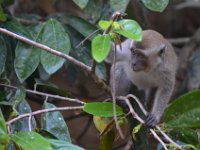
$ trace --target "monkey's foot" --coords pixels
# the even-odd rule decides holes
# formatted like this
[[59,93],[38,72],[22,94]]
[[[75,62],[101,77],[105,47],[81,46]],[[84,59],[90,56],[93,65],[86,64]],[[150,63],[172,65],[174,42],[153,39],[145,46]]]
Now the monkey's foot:
[[155,127],[158,122],[155,116],[151,114],[150,113],[147,117],[146,122],[145,120],[145,125],[147,128],[151,128]]

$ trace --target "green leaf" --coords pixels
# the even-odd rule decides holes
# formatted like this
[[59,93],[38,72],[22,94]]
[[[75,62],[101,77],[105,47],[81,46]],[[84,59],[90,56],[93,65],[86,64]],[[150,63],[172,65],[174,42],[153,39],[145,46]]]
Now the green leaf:
[[[25,80],[35,71],[39,64],[40,60],[40,58],[41,50],[37,48],[24,43],[18,42],[18,44],[15,50],[15,55],[16,55],[14,64],[15,66],[15,70],[18,77],[20,81],[21,82],[23,82]],[[39,24],[29,29],[29,37],[35,41],[40,41],[41,32],[43,27],[43,25],[41,24]],[[33,32],[36,34],[31,34]],[[23,28],[25,28],[24,26]],[[37,31],[36,29],[37,27]],[[28,30],[27,31],[28,33]]]
[[189,144],[195,145],[199,143],[198,141],[198,137],[197,132],[199,132],[192,129],[188,128],[177,128],[175,129],[171,131],[170,130],[170,135],[172,135],[175,139],[183,142]]
[[[90,65],[92,63],[91,54],[91,43],[88,41],[84,43],[84,46],[77,47],[77,45],[85,38],[80,33],[70,26],[65,26],[65,27],[67,31],[70,35],[70,37],[73,37],[72,46],[73,51],[70,52],[70,55],[80,61],[88,65]],[[97,64],[96,69],[96,74],[97,74],[99,78],[104,78],[105,74],[105,67],[103,63],[99,64]],[[75,66],[71,66],[67,69],[71,70],[71,74],[69,75],[71,80],[76,80],[77,73],[78,74],[82,73],[81,72],[79,68]],[[75,69],[77,71],[74,71],[74,67]]]
[[0,150],[5,150],[9,142],[10,137],[9,136],[7,133],[7,129],[5,119],[4,121],[4,117],[0,108]]
[[40,50],[38,50],[34,48],[29,45],[19,42],[15,50],[15,58],[14,65],[15,71],[21,83],[25,80],[34,72],[38,65],[40,60]]
[[131,0],[110,0],[109,2],[111,6],[111,7],[113,10],[114,11],[126,12],[125,11],[126,9],[130,1]]
[[111,118],[107,117],[105,117],[93,116],[93,121],[95,126],[99,131],[101,134],[103,132],[110,122],[111,120]]
[[[99,28],[96,27],[96,26],[81,18],[76,16],[70,15],[63,15],[61,18],[61,22],[62,22],[69,25],[84,36],[84,37],[88,37],[90,35]],[[97,33],[101,33],[99,32],[98,32],[94,34],[88,39],[92,40]]]
[[6,36],[4,36],[4,40],[6,43],[6,47],[7,51],[6,54],[7,52],[6,60],[2,76],[2,78],[9,79],[14,72],[15,71],[14,68],[14,53],[13,49],[15,49],[16,45],[15,41],[14,43],[15,40],[10,37]]
[[1,3],[4,7],[13,3],[14,3],[14,0],[0,0],[0,5]]
[[198,148],[195,150],[199,150],[200,148],[200,144],[199,144],[194,147]]
[[142,126],[142,124],[139,124],[133,128],[132,134],[135,134],[139,132]]
[[85,8],[88,2],[88,0],[74,0],[72,1],[82,9]]
[[0,150],[6,150],[7,148],[8,143],[9,145],[10,138],[8,134],[0,134]]
[[[28,131],[30,130],[29,127],[29,118],[27,117],[25,118],[23,118],[17,121],[12,124],[12,130],[14,133],[20,131]],[[16,108],[17,112],[21,115],[23,114],[30,113],[32,112],[31,108],[27,101],[24,98],[23,101],[22,101],[18,104]],[[31,125],[30,123],[31,130],[37,128],[36,127],[36,121],[34,116],[32,116],[31,119]]]
[[95,60],[100,63],[101,62],[107,57],[110,51],[111,45],[110,43],[111,41],[110,35],[99,35],[95,37],[92,41],[92,55]]
[[[69,39],[68,35],[60,23],[54,19],[49,19],[46,23],[44,27],[42,39],[41,43],[50,47],[63,53],[68,54],[71,48],[70,40]],[[62,67],[65,61],[65,59],[59,57],[49,53],[42,51],[41,56],[41,62],[45,70],[48,74],[52,74]]]
[[49,141],[51,145],[54,150],[84,150],[84,149],[69,142],[64,141],[60,140],[48,139],[48,141]]
[[0,21],[6,21],[6,17],[0,4]]
[[[42,114],[41,119],[41,128],[49,132],[58,138],[58,139],[72,143],[71,142],[71,140],[67,125],[66,124],[64,119],[61,113],[59,112],[50,112],[48,113]],[[44,109],[53,108],[57,108],[52,104],[48,103],[44,103],[43,107]]]
[[34,84],[34,88],[37,89],[37,87],[41,88],[45,90],[48,90],[49,92],[57,95],[69,97],[72,96],[71,94],[61,89],[54,84],[49,82],[38,79],[35,79],[36,83]]
[[112,23],[112,21],[100,20],[98,24],[99,25],[101,29],[106,30]]
[[190,128],[196,128],[200,127],[200,90],[194,90],[196,91],[192,91],[178,98],[173,102],[169,105],[169,106],[165,111],[164,116],[164,120],[167,124],[168,126],[176,128],[185,128],[183,127]]
[[[107,102],[96,102],[92,103],[87,103],[84,105],[84,109],[83,110],[88,113],[96,116],[107,117],[112,117],[113,115],[113,103]],[[117,116],[122,115],[123,113],[123,112],[122,108],[117,105],[116,106],[116,112]]]
[[28,31],[26,27],[21,24],[17,21],[13,19],[11,20],[7,20],[9,21],[4,22],[5,28],[8,29],[8,30],[13,32],[19,35],[24,36],[28,38],[32,39],[30,32]]
[[119,29],[113,30],[119,34],[131,39],[132,39],[136,41],[141,41],[142,39],[142,30],[140,26],[136,21],[128,19],[124,19],[120,21],[119,22],[120,26],[121,24],[121,29]]
[[15,134],[11,135],[11,139],[24,150],[52,150],[50,143],[44,138],[39,134],[35,132],[26,132],[22,131],[24,132],[19,132]]
[[5,66],[6,59],[7,55],[7,49],[6,44],[4,39],[0,34],[0,46],[1,44],[0,49],[0,76],[4,70]]
[[105,15],[109,15],[108,14],[110,11],[109,17],[107,16],[109,18],[110,18],[111,13],[109,8],[108,10],[108,5],[107,8],[104,0],[90,0],[84,10],[84,13],[88,15],[86,16],[90,16],[90,22],[94,23],[98,21],[101,17],[105,18]]
[[7,130],[5,120],[1,110],[0,108],[0,134],[7,134]]
[[164,11],[164,10],[167,6],[169,2],[169,0],[142,0],[142,1],[145,6],[146,7],[151,10],[153,11],[160,12]]
[[[30,107],[28,103],[26,102],[25,98],[26,94],[25,93],[25,89],[23,87],[19,87],[16,92],[14,96],[10,99],[8,104],[11,103],[12,105],[13,110],[15,114],[23,114],[32,112]],[[13,132],[22,131],[29,131],[29,124],[28,126],[29,121],[28,118],[24,118],[22,119],[17,121],[12,124],[11,128]],[[31,120],[31,129],[35,128],[36,126],[36,122],[34,117],[32,117]]]
[[20,102],[24,101],[25,99],[26,94],[25,91],[24,87],[20,86],[17,90],[15,94],[11,99],[10,102],[14,103],[13,104],[13,109],[17,109],[16,108]]
[[113,148],[113,146],[115,138],[115,134],[114,130],[109,131],[107,134],[106,134],[101,137],[99,147],[100,150],[112,150]]

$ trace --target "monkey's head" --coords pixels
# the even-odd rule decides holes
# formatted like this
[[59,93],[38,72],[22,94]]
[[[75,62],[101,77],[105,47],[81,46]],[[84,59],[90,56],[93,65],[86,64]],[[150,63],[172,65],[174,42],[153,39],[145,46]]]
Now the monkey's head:
[[131,63],[133,71],[138,72],[143,70],[147,70],[146,69],[148,66],[148,57],[143,53],[141,49],[135,48],[131,48],[131,59],[132,57]]
[[166,47],[165,44],[161,44],[160,46],[156,47],[152,47],[148,48],[136,45],[136,46],[131,48],[131,64],[133,71],[137,72],[142,71],[149,72],[147,71],[153,70],[153,69],[158,67],[159,65],[163,64],[165,51]]

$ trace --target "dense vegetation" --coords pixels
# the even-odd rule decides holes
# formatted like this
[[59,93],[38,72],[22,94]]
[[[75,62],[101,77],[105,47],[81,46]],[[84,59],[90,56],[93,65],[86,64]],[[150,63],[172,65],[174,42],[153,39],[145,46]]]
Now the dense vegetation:
[[[200,149],[199,133],[200,121],[200,70],[199,66],[200,62],[200,36],[198,15],[193,14],[193,18],[184,24],[185,28],[181,27],[173,20],[174,24],[169,27],[164,26],[168,19],[173,16],[167,15],[174,7],[184,14],[181,10],[186,9],[190,12],[194,11],[189,9],[200,3],[186,0],[183,2],[169,2],[169,0],[144,0],[138,1],[124,0],[120,1],[114,0],[103,1],[81,0],[73,0],[69,1],[59,0],[52,1],[46,0],[41,1],[21,0],[0,0],[0,108],[0,149],[8,149],[13,150],[17,149],[32,150],[40,149],[45,150],[49,150],[53,149],[57,150],[68,149],[78,150],[83,148],[90,149],[119,149],[125,146],[131,149],[133,143],[130,141],[135,141],[136,135],[143,130],[143,120],[137,117],[137,113],[131,111],[131,104],[129,105],[130,113],[124,107],[113,104],[110,95],[113,94],[105,79],[106,71],[106,66],[103,62],[109,53],[111,48],[110,42],[120,45],[124,38],[129,38],[139,42],[142,38],[142,29],[151,28],[165,32],[161,33],[169,37],[186,36],[192,36],[178,40],[168,39],[174,45],[179,58],[179,69],[177,73],[177,84],[172,101],[164,113],[162,124],[160,124],[153,129],[148,130],[150,142],[142,146],[143,148],[151,147],[159,149],[170,149],[174,148],[179,149]],[[141,122],[136,126],[132,127],[130,124],[132,115]],[[92,121],[99,133],[88,130]],[[89,141],[95,134],[99,142],[93,143]],[[155,19],[154,14],[163,14],[167,17],[159,17]],[[124,98],[129,103],[130,95]],[[167,139],[163,144],[162,142],[163,135]],[[180,24],[185,19],[179,18]],[[155,142],[153,138],[162,141]],[[78,122],[72,121],[81,118]],[[166,20],[162,25],[162,19]],[[159,137],[152,136],[155,133]],[[199,9],[197,6],[196,10],[198,13]],[[62,5],[67,7],[63,9]],[[85,115],[88,119],[84,119]],[[117,117],[117,121],[113,117]],[[87,138],[84,134],[88,134]]]

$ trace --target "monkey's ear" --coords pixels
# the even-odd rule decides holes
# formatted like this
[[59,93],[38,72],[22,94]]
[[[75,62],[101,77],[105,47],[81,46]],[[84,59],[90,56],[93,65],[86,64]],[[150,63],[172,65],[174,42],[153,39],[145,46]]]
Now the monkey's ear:
[[161,57],[164,55],[166,49],[166,45],[164,44],[162,44],[159,49],[158,55]]

